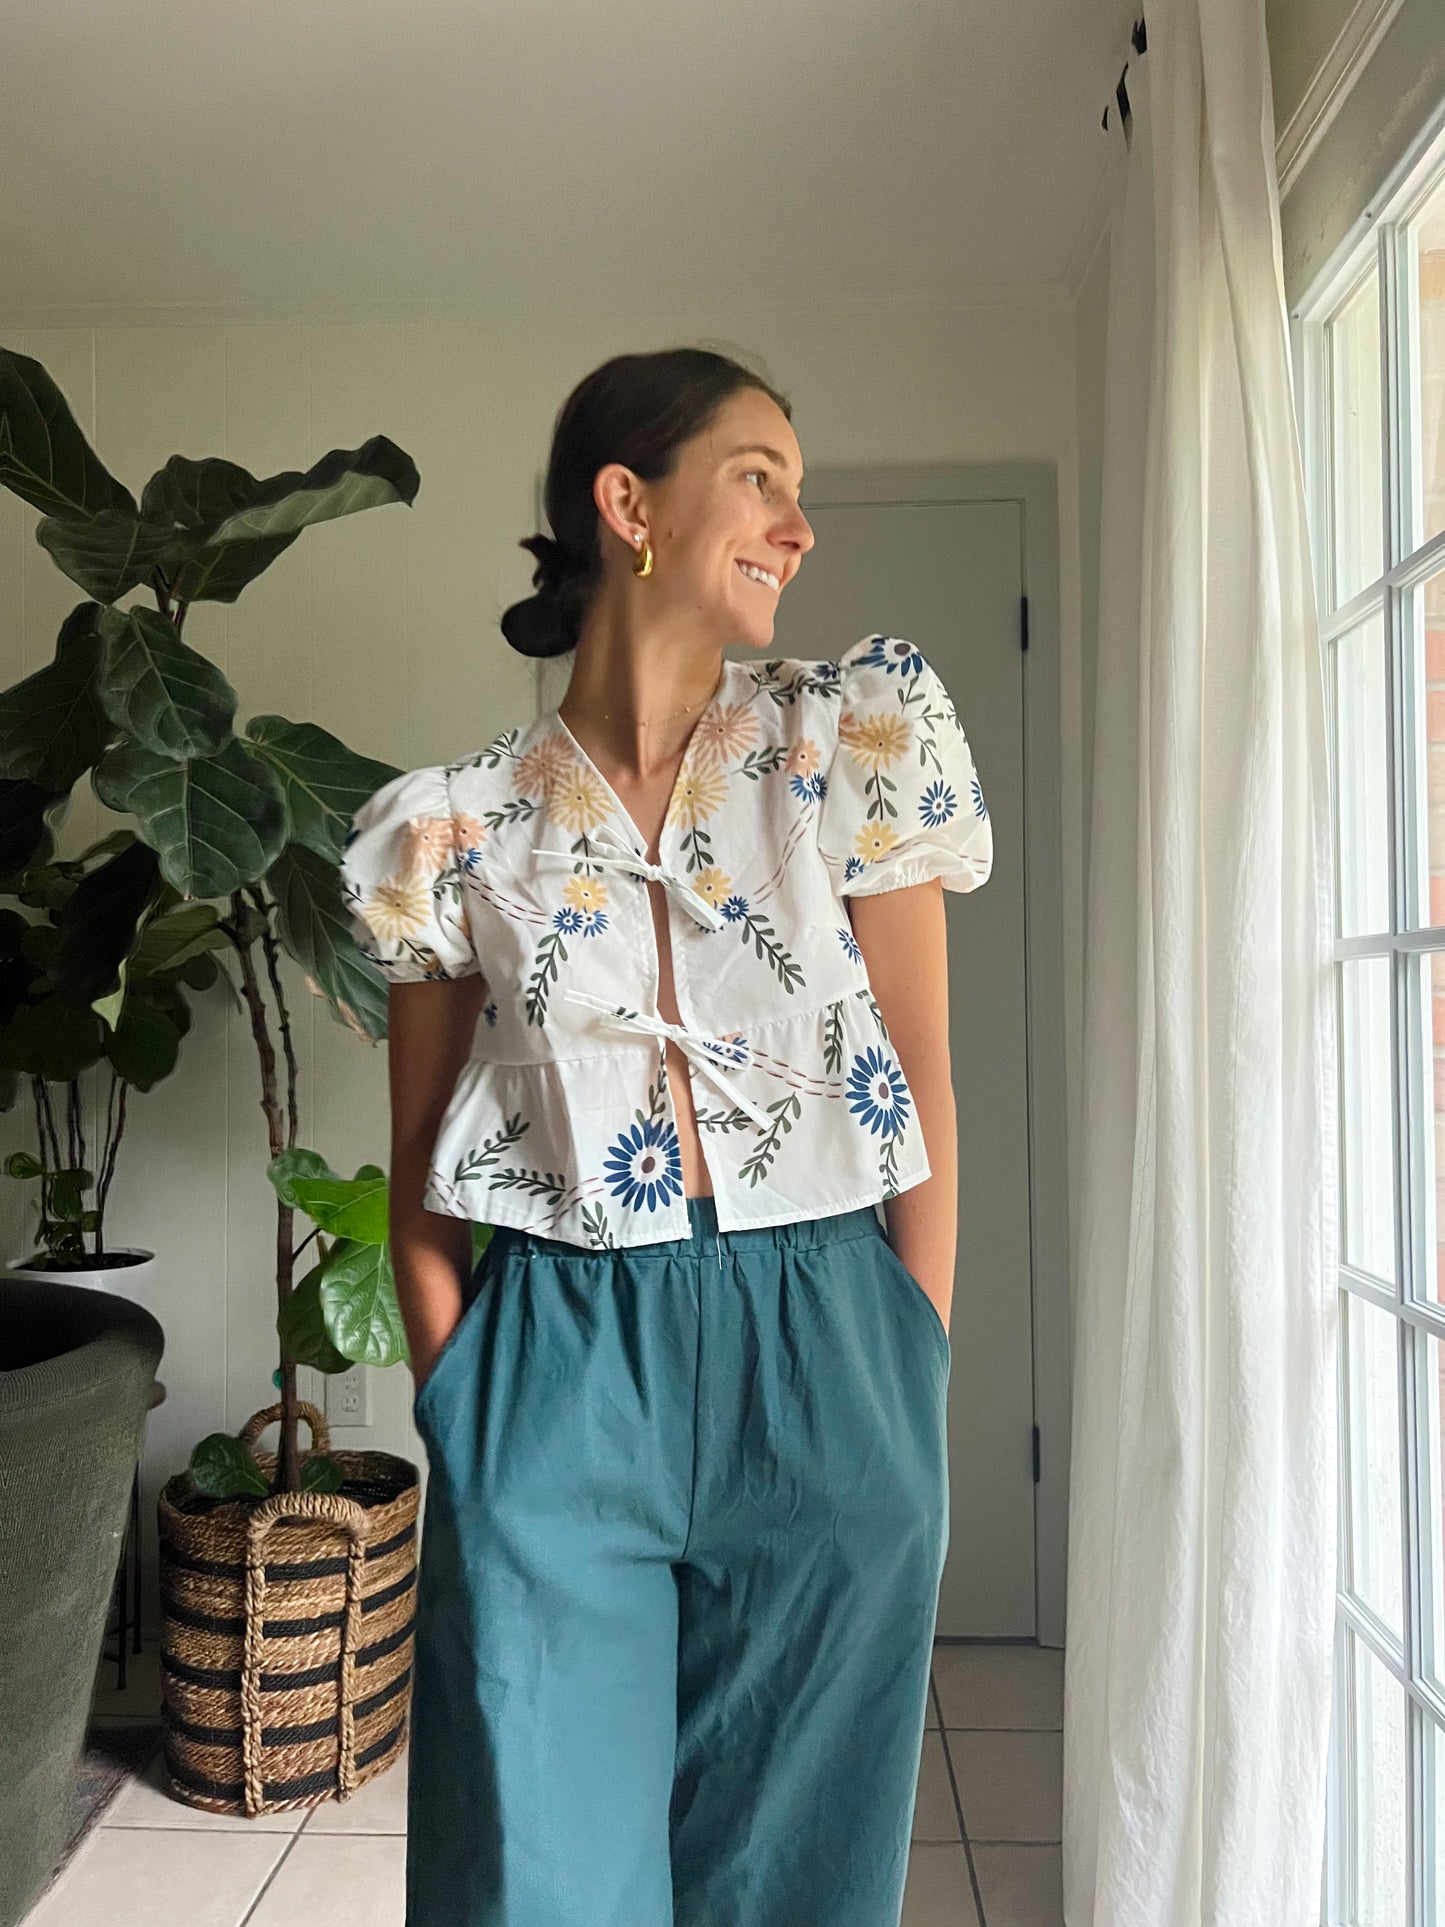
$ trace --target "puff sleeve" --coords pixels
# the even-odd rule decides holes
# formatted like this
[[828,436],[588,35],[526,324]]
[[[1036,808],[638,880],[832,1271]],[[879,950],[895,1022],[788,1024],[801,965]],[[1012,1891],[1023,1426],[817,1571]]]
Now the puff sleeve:
[[341,895],[357,945],[392,983],[461,978],[481,971],[466,914],[460,840],[445,767],[435,766],[407,772],[381,785],[352,817],[340,863]]
[[991,823],[968,741],[946,686],[919,649],[899,637],[872,636],[861,639],[841,656],[837,744],[826,770],[818,824],[819,845],[840,896],[871,895],[939,878],[948,891],[969,892],[988,880],[993,858]]

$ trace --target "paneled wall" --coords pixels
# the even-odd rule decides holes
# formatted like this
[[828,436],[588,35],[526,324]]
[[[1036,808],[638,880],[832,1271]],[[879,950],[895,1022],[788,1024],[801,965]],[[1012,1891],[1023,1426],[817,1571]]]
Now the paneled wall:
[[[136,493],[170,454],[223,455],[259,474],[307,466],[324,452],[384,432],[414,456],[423,480],[414,508],[383,508],[307,531],[233,606],[195,606],[186,636],[220,663],[241,697],[241,717],[271,710],[325,726],[360,751],[409,767],[460,755],[563,693],[555,668],[539,693],[533,665],[508,650],[495,624],[501,609],[529,589],[530,558],[514,545],[538,526],[536,491],[555,413],[574,382],[610,354],[690,340],[744,352],[790,395],[806,465],[1042,458],[1059,463],[1063,606],[1066,929],[1071,960],[1078,958],[1078,600],[1073,313],[1062,295],[957,307],[630,316],[539,315],[386,322],[134,324],[110,316],[63,328],[0,324],[0,344],[40,359],[58,382],[105,463]],[[160,1254],[154,1306],[167,1331],[167,1402],[151,1416],[144,1471],[148,1543],[156,1490],[207,1430],[235,1427],[272,1396],[274,1215],[256,1055],[247,1020],[218,992],[199,1000],[177,1074],[148,1097],[134,1096],[108,1214],[109,1242],[151,1246]],[[337,1023],[287,967],[302,1082],[302,1138],[344,1171],[387,1156],[386,1058]],[[0,675],[5,686],[50,660],[60,622],[81,596],[33,540],[37,514],[0,492]],[[338,1439],[422,1455],[409,1425],[409,1381],[401,1370],[371,1376],[372,1426]],[[0,1179],[0,1236],[6,1257],[33,1248],[34,1191]],[[62,848],[74,851],[115,822],[86,786],[77,789]],[[25,1106],[0,1120],[0,1155],[34,1137]],[[1071,975],[1069,1001],[1072,1070],[1079,993]],[[777,653],[790,652],[784,618]]]

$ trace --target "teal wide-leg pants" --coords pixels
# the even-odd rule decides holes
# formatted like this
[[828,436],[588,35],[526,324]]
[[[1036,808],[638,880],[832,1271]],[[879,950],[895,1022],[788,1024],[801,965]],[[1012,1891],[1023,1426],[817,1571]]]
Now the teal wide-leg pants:
[[409,1792],[406,1927],[897,1927],[902,1905],[948,1515],[946,1421],[949,1339],[931,1301],[893,1251],[872,1205],[825,1218],[719,1234],[712,1198],[689,1198],[690,1236],[635,1249],[595,1250],[499,1227],[475,1271],[463,1316],[415,1401],[430,1464],[420,1560]]

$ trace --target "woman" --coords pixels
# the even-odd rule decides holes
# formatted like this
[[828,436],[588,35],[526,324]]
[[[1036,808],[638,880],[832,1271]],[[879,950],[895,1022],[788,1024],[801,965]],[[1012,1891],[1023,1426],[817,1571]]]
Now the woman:
[[[724,661],[723,645],[771,646],[776,607],[815,539],[799,501],[803,465],[786,398],[728,357],[689,348],[612,359],[577,386],[555,423],[533,596],[502,617],[505,638],[529,657],[573,653],[562,704],[463,760],[394,777],[356,814],[342,869],[358,942],[390,980],[391,1247],[430,1466],[419,1590],[409,1796],[407,1927],[888,1927],[901,1911],[947,1520],[946,1399],[956,1228],[956,1159],[941,889],[975,889],[992,868],[991,828],[967,740],[945,686],[911,642],[867,636],[833,660]],[[474,1269],[471,1222],[495,1227]]]

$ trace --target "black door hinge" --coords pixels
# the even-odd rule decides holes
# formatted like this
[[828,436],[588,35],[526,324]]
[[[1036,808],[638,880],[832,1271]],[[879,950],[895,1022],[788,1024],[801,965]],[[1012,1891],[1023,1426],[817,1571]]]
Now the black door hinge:
[[1032,1464],[1033,1480],[1035,1484],[1039,1483],[1041,1475],[1040,1468],[1041,1445],[1039,1428],[1036,1423],[1032,1428]]
[[1021,600],[1021,648],[1026,651],[1029,645],[1029,603],[1026,595]]

